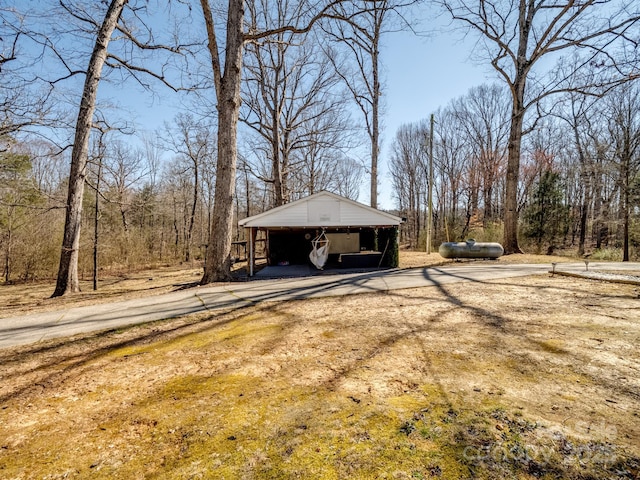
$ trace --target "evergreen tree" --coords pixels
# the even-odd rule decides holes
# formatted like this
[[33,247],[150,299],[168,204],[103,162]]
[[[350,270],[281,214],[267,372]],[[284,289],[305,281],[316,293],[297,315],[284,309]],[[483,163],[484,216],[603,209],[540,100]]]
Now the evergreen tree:
[[524,215],[525,224],[523,233],[526,237],[535,241],[538,254],[542,251],[543,244],[547,244],[550,254],[558,239],[567,232],[568,224],[568,208],[563,202],[563,189],[559,174],[550,170],[545,170],[541,175],[528,206],[525,210]]

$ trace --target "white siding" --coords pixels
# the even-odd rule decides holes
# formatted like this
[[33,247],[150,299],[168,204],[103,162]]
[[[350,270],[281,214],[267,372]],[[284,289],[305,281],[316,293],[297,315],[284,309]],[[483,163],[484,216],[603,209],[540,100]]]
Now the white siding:
[[391,219],[381,215],[381,212],[368,208],[359,208],[355,205],[345,203],[342,210],[341,221],[343,225],[352,226],[386,225],[390,225],[393,224]]
[[307,209],[308,215],[307,220],[307,224],[311,225],[326,226],[336,225],[341,223],[341,204],[340,200],[329,198],[315,198],[307,201]]
[[[308,217],[306,204],[291,204],[266,212],[268,214],[259,219],[257,226],[268,227],[291,226],[303,226],[307,225]],[[247,224],[247,226],[252,226],[254,225]]]

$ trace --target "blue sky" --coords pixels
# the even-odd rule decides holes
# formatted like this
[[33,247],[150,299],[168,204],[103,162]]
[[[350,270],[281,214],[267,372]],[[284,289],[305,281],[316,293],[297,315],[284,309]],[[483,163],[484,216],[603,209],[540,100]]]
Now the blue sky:
[[[416,122],[427,118],[440,107],[444,107],[451,99],[464,95],[471,87],[496,80],[490,66],[481,65],[471,59],[473,44],[473,38],[462,39],[459,33],[443,31],[426,38],[417,36],[409,32],[401,32],[388,34],[385,40],[385,47],[382,51],[382,61],[384,65],[386,79],[385,100],[384,135],[382,149],[382,165],[380,177],[379,207],[387,209],[394,208],[386,165],[391,144],[397,130],[402,124]],[[368,194],[364,192],[359,200],[368,203]]]
[[[472,38],[463,40],[459,33],[443,31],[426,37],[420,37],[408,31],[389,33],[383,38],[382,59],[384,75],[384,94],[383,139],[379,178],[379,207],[386,209],[394,208],[387,168],[390,146],[397,130],[404,123],[416,122],[428,118],[431,113],[444,106],[452,99],[465,94],[471,87],[494,80],[495,76],[488,66],[478,64],[471,60]],[[104,95],[114,94],[121,106],[131,109],[139,126],[150,131],[161,128],[165,121],[170,122],[176,113],[175,96],[169,90],[158,87],[159,96],[154,99],[134,88],[127,92],[108,92],[110,86],[100,85]],[[359,201],[369,204],[369,179],[364,178]]]

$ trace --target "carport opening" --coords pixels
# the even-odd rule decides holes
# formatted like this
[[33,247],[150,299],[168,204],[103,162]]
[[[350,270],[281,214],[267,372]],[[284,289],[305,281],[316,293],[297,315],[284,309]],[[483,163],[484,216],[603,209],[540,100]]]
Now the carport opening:
[[[397,227],[387,228],[359,227],[354,229],[348,228],[325,228],[324,230],[330,242],[329,251],[329,257],[324,269],[397,267]],[[312,247],[312,240],[322,232],[322,228],[303,228],[297,229],[288,228],[284,229],[268,229],[267,234],[267,264],[271,266],[305,265],[312,266],[309,257]]]

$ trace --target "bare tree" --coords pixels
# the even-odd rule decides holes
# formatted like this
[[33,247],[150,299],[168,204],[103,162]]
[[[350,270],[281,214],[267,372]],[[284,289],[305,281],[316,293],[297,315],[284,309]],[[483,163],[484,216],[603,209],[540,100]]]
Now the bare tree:
[[[461,125],[474,148],[473,169],[469,174],[474,175],[479,174],[480,178],[475,181],[470,180],[470,185],[480,186],[482,190],[483,222],[485,226],[494,218],[497,211],[497,188],[498,180],[503,173],[506,156],[509,119],[509,106],[505,99],[504,91],[499,85],[481,85],[470,90],[468,94],[454,101],[453,108],[456,116],[460,119]],[[472,195],[472,214],[477,208],[478,200],[475,191]]]
[[0,6],[0,142],[0,151],[5,150],[8,138],[32,126],[45,125],[52,115],[52,86],[34,76],[31,68],[39,61],[36,47],[42,36],[30,30],[27,24],[31,19],[31,13],[27,11],[27,6],[10,1]]
[[391,147],[390,169],[395,193],[400,211],[407,217],[406,229],[410,248],[417,248],[421,231],[422,219],[425,208],[427,178],[425,167],[425,141],[427,137],[429,128],[426,122],[414,124],[405,124],[399,128]]
[[358,200],[360,191],[360,187],[363,182],[363,168],[361,164],[354,159],[346,157],[337,159],[336,167],[333,171],[332,180],[328,187],[328,189],[338,194],[353,200]]
[[[96,32],[95,43],[86,71],[72,70],[62,57],[58,57],[69,70],[68,77],[83,73],[85,77],[76,125],[72,153],[64,234],[56,286],[53,296],[60,296],[67,293],[79,291],[79,282],[77,269],[79,249],[83,197],[90,136],[92,129],[99,85],[104,66],[127,71],[144,86],[141,75],[147,74],[170,86],[163,73],[158,73],[134,64],[124,57],[108,52],[109,45],[116,30],[135,48],[146,50],[161,50],[175,52],[180,48],[153,44],[136,38],[129,24],[121,21],[123,12],[129,0],[111,0],[100,24],[89,14],[84,6],[69,4],[61,0],[60,4],[69,15]],[[133,17],[138,19],[142,8],[132,4]],[[147,29],[148,39],[152,39],[151,31]],[[54,52],[59,55],[54,47]]]
[[[223,52],[219,51],[216,27],[209,0],[200,0],[207,31],[209,50],[218,111],[218,136],[217,140],[218,156],[213,212],[210,225],[211,233],[206,255],[205,271],[201,283],[205,284],[229,278],[231,265],[231,247],[233,227],[233,202],[235,191],[235,185],[237,154],[237,128],[239,119],[242,58],[244,42],[244,14],[245,4],[244,0],[230,0],[226,13],[226,40]],[[224,65],[220,61],[223,53]]]
[[565,122],[570,129],[573,149],[578,162],[578,174],[579,178],[578,193],[578,255],[584,255],[590,204],[592,204],[594,179],[595,171],[593,167],[597,142],[594,142],[593,124],[595,123],[592,118],[597,113],[596,108],[600,98],[586,95],[579,92],[572,91],[566,93],[553,110],[553,114]]
[[[344,187],[351,183],[348,178],[341,185],[339,177],[346,168],[355,168],[360,176],[363,168],[357,168],[353,164],[353,160],[346,157],[343,152],[350,146],[352,129],[345,111],[345,102],[339,102],[344,97],[330,95],[329,99],[319,101],[316,107],[309,109],[306,113],[304,122],[296,133],[294,146],[292,163],[296,173],[296,180],[293,188],[297,198],[314,193],[321,190],[331,190],[337,192],[336,188],[340,185]],[[342,191],[351,189],[345,187]],[[355,199],[350,191],[350,197]],[[346,161],[346,165],[340,164]]]
[[202,178],[204,173],[214,168],[215,150],[215,143],[211,134],[212,130],[210,126],[198,120],[191,114],[180,114],[175,117],[172,126],[166,125],[165,145],[171,151],[177,155],[176,160],[181,165],[176,165],[176,173],[181,174],[188,171],[192,182],[191,208],[188,216],[184,249],[184,261],[188,263],[191,259],[192,240],[197,208],[199,204],[202,191]]
[[127,0],[112,0],[97,35],[96,42],[88,66],[76,126],[74,144],[72,155],[64,234],[56,286],[53,296],[60,296],[70,292],[79,292],[79,280],[77,267],[78,261],[83,198],[89,147],[89,140],[92,127],[97,95],[97,91],[103,68],[107,58],[107,49],[113,33]]
[[65,171],[66,167],[59,149],[52,143],[42,139],[36,138],[30,138],[28,142],[24,147],[32,162],[32,172],[37,189],[45,195],[59,207],[64,206],[64,198],[60,196],[60,186],[63,182],[68,172]]
[[139,184],[140,180],[146,177],[147,173],[145,169],[144,155],[141,151],[133,148],[121,141],[112,141],[107,149],[106,156],[103,162],[104,174],[104,180],[109,191],[108,201],[118,207],[122,228],[126,236],[130,233],[130,214],[133,207],[133,191],[135,186]]
[[[560,0],[522,0],[516,3],[499,0],[439,0],[452,19],[480,36],[480,44],[486,59],[508,86],[511,94],[511,113],[506,182],[504,224],[504,248],[507,253],[519,253],[517,196],[522,138],[533,127],[525,125],[525,115],[545,97],[569,89],[592,90],[637,76],[637,61],[626,47],[635,48],[640,15],[630,0]],[[568,53],[578,51],[583,52],[582,60],[570,74],[575,75],[586,68],[598,67],[602,71],[598,82],[583,85],[567,84],[566,72],[558,70],[547,76],[540,69],[564,52]]]
[[[264,163],[255,170],[259,179],[273,186],[273,206],[279,206],[292,200],[299,189],[293,182],[300,179],[302,170],[314,163],[318,165],[321,155],[329,148],[337,149],[346,143],[348,127],[344,119],[345,103],[339,87],[339,79],[320,50],[313,35],[297,35],[288,31],[278,33],[261,41],[247,44],[244,64],[246,73],[243,90],[244,107],[241,111],[241,118],[260,138],[262,142],[254,142],[254,146],[266,159],[258,158],[256,163]],[[301,14],[286,0],[275,2],[262,2],[250,8],[251,23],[258,23],[258,16],[266,17],[261,22],[269,25],[271,16],[275,17],[277,24],[291,22],[293,17]],[[314,180],[310,183],[303,181],[304,186],[314,190]],[[309,171],[311,179],[318,169],[312,167]]]
[[[292,108],[291,103],[298,93],[295,89],[304,87],[299,81],[310,57],[299,51],[304,49],[304,38],[300,38],[300,46],[293,44],[294,32],[282,31],[257,41],[246,44],[246,57],[244,62],[245,76],[244,112],[241,111],[242,120],[260,136],[265,140],[265,147],[260,149],[267,154],[267,167],[260,176],[260,180],[273,185],[274,206],[279,206],[289,201],[289,188],[288,183],[289,169],[290,133],[294,126],[284,124],[284,119],[294,117],[285,115],[285,109]],[[256,1],[249,4],[249,23],[256,26],[260,24],[270,28],[274,22],[277,25],[285,24],[300,16],[300,3],[279,0],[270,5],[265,1]]]
[[340,4],[344,0],[336,0],[314,4],[304,9],[307,14],[296,19],[296,24],[280,25],[274,28],[265,27],[261,25],[249,25],[245,31],[245,0],[229,0],[226,10],[220,12],[226,29],[226,38],[223,47],[219,46],[219,39],[212,9],[209,0],[200,0],[207,32],[213,80],[217,102],[218,120],[218,157],[214,203],[211,225],[210,241],[207,249],[204,274],[201,283],[205,284],[217,281],[224,281],[230,279],[231,255],[231,246],[233,231],[235,184],[238,152],[237,147],[237,132],[241,102],[240,95],[244,47],[247,42],[256,42],[276,34],[287,31],[299,34],[308,33],[317,21],[332,13],[335,6]]
[[632,184],[640,170],[640,85],[635,82],[620,86],[607,100],[608,105],[607,112],[609,119],[609,131],[614,149],[615,160],[618,166],[619,178],[620,204],[619,209],[623,243],[623,261],[629,261],[629,234]]
[[369,141],[370,159],[370,205],[377,209],[378,199],[378,167],[381,144],[381,126],[383,85],[380,50],[383,35],[392,30],[392,22],[397,19],[404,23],[404,18],[398,13],[401,9],[417,2],[409,0],[404,2],[391,0],[352,0],[339,6],[332,22],[328,22],[325,28],[325,32],[347,50],[346,57],[342,62],[334,49],[329,48],[329,57],[332,61],[336,70],[343,80],[362,115]]
[[390,0],[374,0],[367,14],[361,15],[348,21],[342,20],[350,17],[356,2],[344,4],[340,7],[341,18],[330,23],[326,31],[348,51],[347,61],[339,64],[336,53],[330,50],[329,57],[333,61],[334,67],[346,85],[362,114],[370,144],[370,205],[376,209],[378,202],[378,168],[380,145],[380,106],[382,91],[380,60],[380,44],[383,32],[383,26],[391,5]]
[[101,203],[100,205],[103,162],[106,155],[106,146],[105,137],[110,133],[111,129],[107,126],[101,126],[98,130],[99,134],[93,138],[88,160],[90,171],[90,177],[94,177],[87,182],[94,192],[94,207],[93,238],[92,252],[93,260],[93,267],[92,278],[93,290],[98,290],[99,253],[101,240],[100,235]]
[[[436,112],[437,123],[434,130],[434,163],[437,180],[434,180],[434,184],[437,200],[440,205],[440,217],[446,233],[447,241],[451,241],[455,238],[462,240],[467,229],[471,214],[472,187],[470,183],[469,167],[473,168],[469,160],[473,158],[472,151],[472,142],[466,134],[463,126],[457,117],[455,110],[451,104],[449,106]],[[465,218],[460,214],[464,212]],[[462,217],[465,221],[459,221]]]

